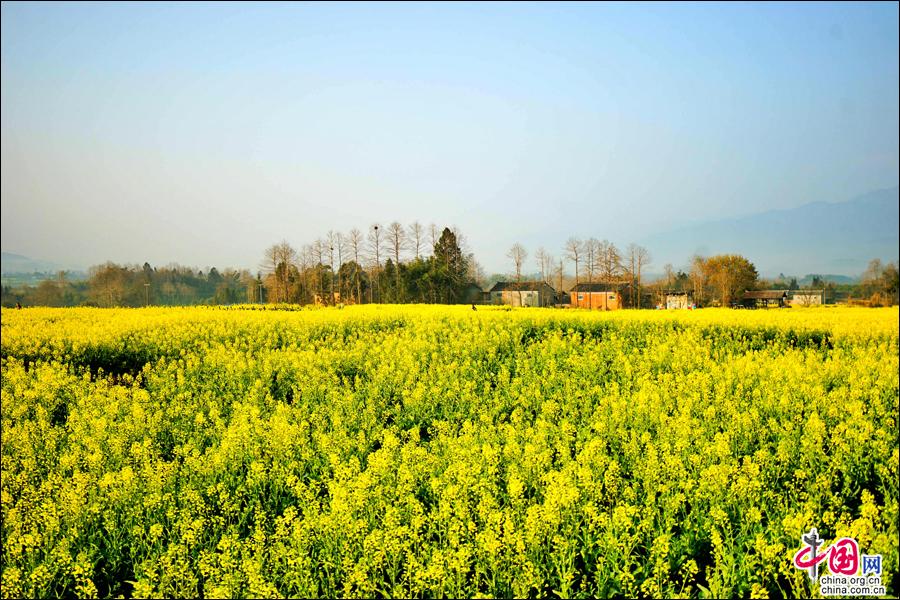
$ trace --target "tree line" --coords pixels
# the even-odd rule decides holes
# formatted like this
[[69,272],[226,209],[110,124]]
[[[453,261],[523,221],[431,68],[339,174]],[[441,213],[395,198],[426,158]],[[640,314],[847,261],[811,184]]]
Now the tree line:
[[[628,305],[634,307],[651,307],[661,303],[663,295],[669,291],[691,291],[696,305],[713,305],[730,306],[745,290],[755,289],[759,282],[757,270],[749,260],[739,255],[693,256],[687,273],[675,270],[670,263],[664,266],[664,276],[649,287],[645,287],[643,277],[646,269],[652,262],[651,253],[642,246],[632,243],[623,252],[612,242],[592,237],[584,240],[571,236],[565,243],[558,262],[543,246],[536,251],[535,256],[541,279],[552,286],[557,283],[557,290],[565,289],[565,262],[571,266],[573,275],[568,282],[573,286],[583,283],[601,283],[623,290],[628,298]],[[516,279],[520,282],[523,265],[529,254],[521,244],[515,243],[506,255],[512,262]]]
[[[539,278],[559,291],[572,288],[580,283],[602,283],[624,290],[631,307],[650,307],[664,303],[665,292],[690,292],[695,306],[730,306],[739,300],[745,291],[761,289],[802,289],[796,279],[778,278],[769,280],[761,278],[754,264],[739,253],[708,256],[694,255],[685,269],[676,270],[671,264],[664,264],[662,276],[646,287],[643,275],[653,259],[647,249],[636,244],[630,244],[623,253],[614,243],[592,237],[585,240],[571,237],[565,242],[558,260],[542,246],[533,255]],[[815,275],[806,289],[823,290],[831,300],[837,296],[873,306],[888,306],[898,303],[899,284],[897,262],[885,264],[874,258],[858,283],[838,285]],[[515,243],[505,255],[510,260],[511,276],[520,283],[530,254],[522,244]],[[571,276],[566,276],[566,266],[571,268]]]
[[[799,289],[797,282],[783,277],[773,280],[761,279],[752,261],[740,255],[693,256],[686,267],[677,270],[670,264],[663,265],[663,276],[648,284],[643,280],[652,259],[646,248],[632,243],[622,251],[609,240],[568,238],[556,257],[544,247],[537,248],[530,263],[528,250],[518,242],[507,251],[510,271],[487,278],[458,229],[413,223],[405,226],[395,221],[386,226],[372,224],[365,233],[355,228],[346,233],[333,231],[296,249],[285,240],[266,248],[255,275],[248,270],[210,268],[207,272],[181,266],[121,265],[110,262],[90,268],[88,280],[71,280],[63,272],[36,285],[2,286],[2,305],[88,306],[123,306],[258,303],[332,304],[345,303],[440,303],[481,302],[481,289],[500,279],[539,279],[562,293],[581,283],[603,283],[622,291],[632,307],[651,307],[663,302],[666,291],[690,292],[697,306],[731,306],[746,289]],[[874,259],[857,285],[840,285],[814,278],[809,288],[874,305],[889,305],[898,301],[898,271],[896,261],[886,264]]]
[[269,302],[307,304],[432,302],[447,303],[481,301],[465,293],[483,274],[459,231],[454,228],[423,227],[418,222],[406,227],[396,222],[384,227],[374,223],[365,236],[356,228],[346,234],[333,232],[297,250],[284,240],[265,250],[259,269],[255,275],[248,270],[210,268],[207,272],[177,265],[158,267],[107,263],[90,268],[87,280],[72,280],[63,272],[34,286],[2,287],[2,305],[81,306],[113,307],[118,306],[222,304]]
[[346,233],[330,231],[327,235],[303,246],[298,251],[285,240],[266,249],[260,266],[264,273],[261,301],[280,303],[320,304],[355,303],[455,303],[469,300],[465,297],[466,287],[476,283],[481,276],[480,269],[472,253],[464,251],[465,242],[460,231],[447,227],[440,229],[433,225],[426,229],[417,221],[406,227],[396,221],[384,227],[379,224],[371,225],[366,234],[355,228]]
[[713,257],[693,256],[687,270],[676,270],[670,265],[665,265],[663,275],[653,286],[661,296],[663,290],[692,293],[695,303],[699,306],[728,306],[737,301],[745,290],[772,289],[797,290],[803,289],[823,291],[828,302],[839,300],[869,306],[891,306],[900,302],[900,281],[897,262],[883,263],[878,259],[873,259],[857,283],[836,283],[814,274],[806,285],[800,285],[796,278],[782,275],[771,279],[760,278],[754,265],[741,255],[718,255]]
[[[647,249],[636,244],[629,244],[624,253],[614,244],[606,240],[599,240],[593,237],[583,240],[571,236],[566,242],[558,259],[544,247],[538,248],[534,256],[540,279],[561,292],[580,283],[603,283],[613,286],[627,286],[631,306],[640,306],[644,271],[651,261],[651,256]],[[515,280],[520,283],[529,253],[521,243],[515,243],[506,254],[511,261]],[[568,277],[566,273],[566,263],[572,267],[574,276]]]
[[73,280],[63,271],[54,278],[45,280],[36,286],[2,287],[3,306],[22,305],[62,306],[135,307],[151,304],[164,305],[229,304],[254,301],[253,291],[259,279],[246,270],[226,269],[220,273],[214,266],[206,272],[178,265],[154,268],[146,262],[142,265],[124,265],[108,262],[90,268],[87,280]]

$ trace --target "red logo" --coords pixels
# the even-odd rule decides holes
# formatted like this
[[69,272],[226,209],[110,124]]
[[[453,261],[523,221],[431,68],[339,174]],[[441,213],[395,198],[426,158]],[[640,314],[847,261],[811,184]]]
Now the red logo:
[[802,569],[807,569],[811,580],[815,581],[818,577],[818,564],[827,559],[829,571],[836,575],[857,575],[859,568],[860,558],[858,544],[854,539],[845,537],[837,540],[829,546],[822,548],[823,540],[819,538],[816,529],[812,528],[810,532],[801,537],[801,549],[795,554],[793,562],[796,567]]

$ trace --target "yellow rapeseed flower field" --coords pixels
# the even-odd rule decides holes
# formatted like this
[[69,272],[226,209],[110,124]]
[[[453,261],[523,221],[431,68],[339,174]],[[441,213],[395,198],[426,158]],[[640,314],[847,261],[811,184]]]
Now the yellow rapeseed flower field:
[[570,310],[410,306],[370,306],[323,309],[248,306],[223,308],[29,309],[2,311],[2,597],[281,597],[399,597],[817,596],[819,591],[791,561],[803,533],[816,526],[822,538],[854,537],[864,553],[883,555],[882,578],[890,595],[898,594],[898,310],[823,307],[810,309],[586,312]]

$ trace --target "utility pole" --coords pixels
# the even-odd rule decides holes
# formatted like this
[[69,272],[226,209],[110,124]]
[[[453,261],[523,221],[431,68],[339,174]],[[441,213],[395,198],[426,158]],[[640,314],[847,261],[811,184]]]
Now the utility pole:
[[144,283],[145,290],[146,296],[146,306],[149,306],[149,299],[150,283]]
[[[375,235],[376,269],[374,279],[374,284],[373,288],[377,288],[380,293],[379,279],[380,261],[380,240],[378,236],[378,225],[374,225]],[[379,294],[375,294],[375,302],[377,302]]]
[[559,292],[562,293],[564,292],[563,287],[563,271],[564,267],[563,264],[563,260],[564,259],[560,258],[559,269]]

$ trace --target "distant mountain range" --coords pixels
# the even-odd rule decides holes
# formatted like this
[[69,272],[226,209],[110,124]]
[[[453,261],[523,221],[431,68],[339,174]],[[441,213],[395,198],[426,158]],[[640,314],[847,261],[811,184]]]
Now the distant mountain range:
[[4,275],[20,274],[43,273],[55,273],[61,270],[69,271],[78,270],[49,261],[37,260],[21,255],[7,252],[2,252],[0,255],[0,272]]
[[[861,278],[842,275],[828,274],[818,274],[819,278],[827,282],[838,284],[858,284]],[[808,274],[803,277],[798,279],[798,285],[802,287],[808,287],[814,284],[815,275],[811,274]]]
[[[764,272],[760,276],[766,279],[777,279],[782,273],[785,277],[785,280],[789,281],[793,278],[795,278],[799,287],[809,287],[814,283],[814,278],[818,277],[823,281],[838,284],[857,284],[861,281],[859,276],[852,276],[829,273],[811,273],[801,276],[798,274],[780,271],[776,273]],[[648,282],[653,282],[661,279],[665,277],[664,273],[649,271],[642,278]],[[675,269],[686,269],[683,265]]]
[[693,254],[734,253],[744,255],[754,263],[761,275],[771,277],[783,273],[789,276],[814,273],[827,273],[836,276],[857,276],[863,272],[871,259],[878,258],[884,261],[896,261],[900,255],[900,187],[874,191],[841,203],[816,202],[785,210],[774,210],[739,218],[702,223],[646,237],[641,243],[652,252],[654,270],[660,269],[660,263],[670,263],[677,268],[686,266]]
[[[693,254],[737,253],[745,256],[753,262],[762,276],[771,278],[783,273],[788,277],[797,277],[801,284],[815,273],[837,283],[850,283],[863,272],[871,259],[878,258],[886,262],[900,259],[900,187],[874,191],[841,203],[816,202],[785,210],[775,210],[738,218],[706,222],[648,236],[639,242],[650,250],[654,262],[646,273],[649,279],[661,271],[664,264],[671,263],[676,269],[686,268]],[[41,273],[54,273],[60,270],[78,271],[84,270],[3,251],[0,257],[0,271],[3,275]]]

